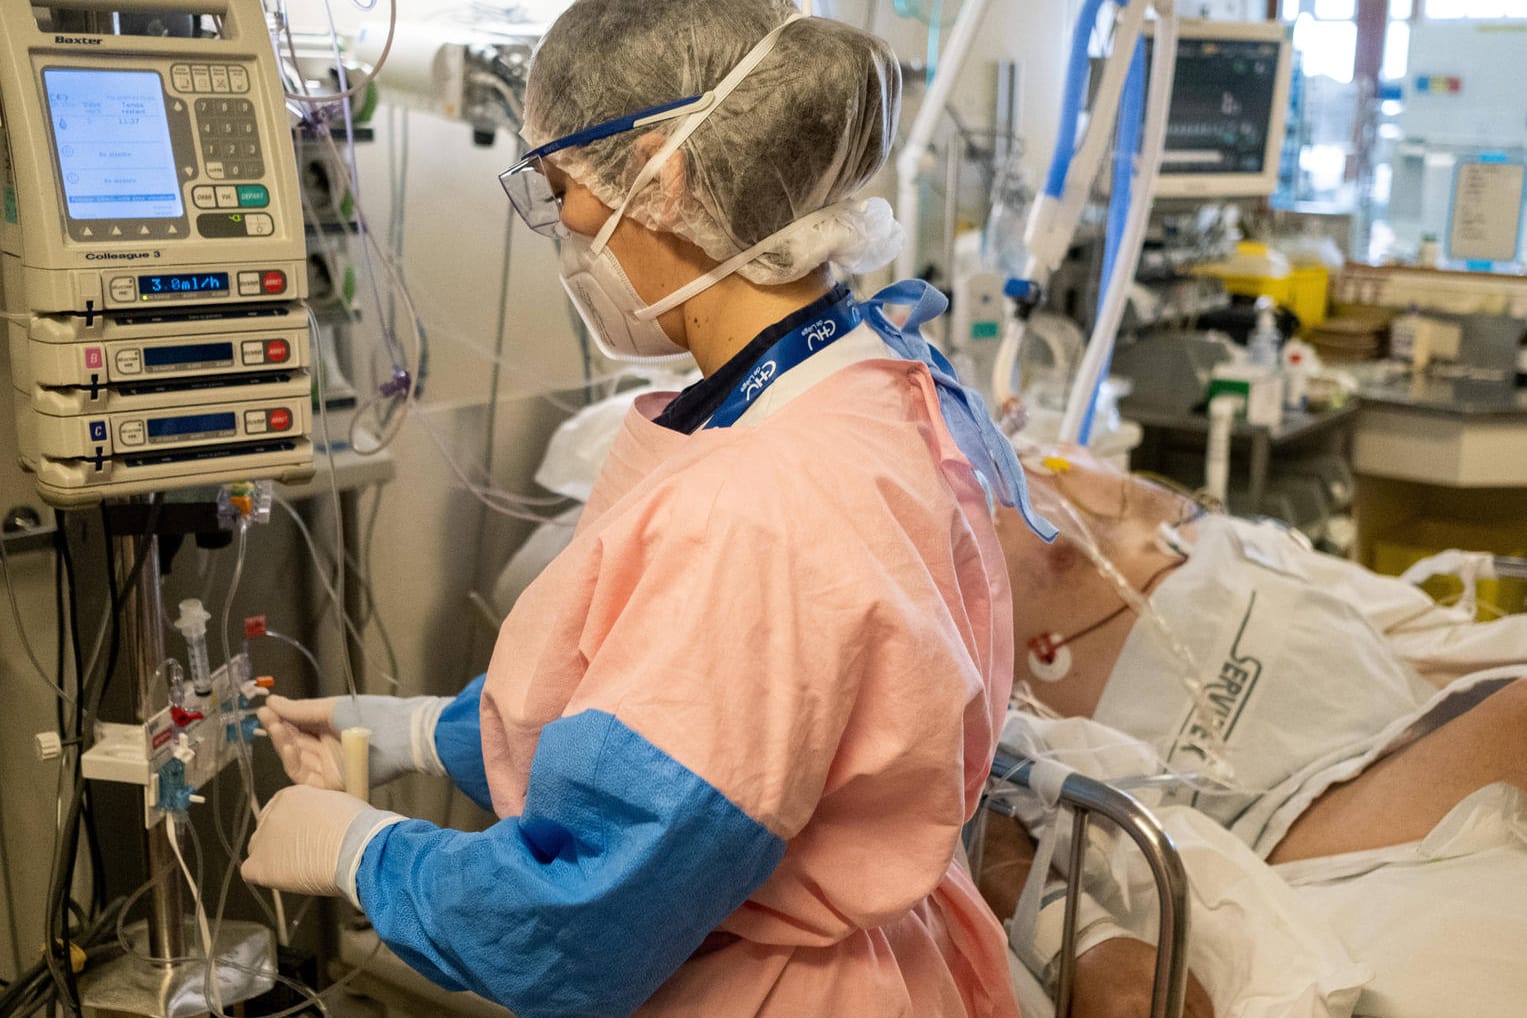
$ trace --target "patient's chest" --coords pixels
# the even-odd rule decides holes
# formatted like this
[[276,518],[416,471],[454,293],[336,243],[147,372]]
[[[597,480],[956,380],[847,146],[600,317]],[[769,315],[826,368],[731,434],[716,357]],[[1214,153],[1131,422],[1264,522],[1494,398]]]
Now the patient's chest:
[[1094,710],[1094,719],[1149,741],[1178,770],[1206,770],[1209,756],[1220,755],[1231,769],[1238,794],[1197,798],[1195,803],[1230,826],[1257,800],[1302,773],[1339,760],[1394,721],[1416,710],[1432,691],[1358,611],[1314,584],[1300,571],[1298,556],[1272,542],[1288,540],[1256,525],[1219,517],[1206,520],[1190,560],[1164,581],[1150,601],[1159,619],[1135,622]]

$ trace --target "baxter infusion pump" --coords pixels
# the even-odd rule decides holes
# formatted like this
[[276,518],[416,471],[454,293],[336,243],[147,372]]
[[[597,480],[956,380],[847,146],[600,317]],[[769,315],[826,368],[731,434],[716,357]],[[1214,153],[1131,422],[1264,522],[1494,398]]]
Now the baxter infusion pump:
[[[49,503],[76,507],[106,498],[250,478],[303,479],[312,474],[310,330],[306,306],[306,245],[292,144],[282,85],[259,0],[66,0],[59,8],[0,0],[0,276],[22,462]],[[115,34],[147,9],[168,23],[199,26],[200,37]]]

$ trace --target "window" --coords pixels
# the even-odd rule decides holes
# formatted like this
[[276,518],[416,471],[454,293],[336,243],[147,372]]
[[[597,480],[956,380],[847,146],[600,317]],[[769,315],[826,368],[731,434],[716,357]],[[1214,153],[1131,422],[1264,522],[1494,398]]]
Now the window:
[[1381,67],[1381,78],[1387,81],[1396,81],[1404,78],[1407,71],[1411,28],[1409,21],[1398,18],[1391,18],[1386,31],[1383,59]]
[[1323,21],[1343,20],[1350,21],[1356,17],[1356,0],[1314,0],[1314,16]]
[[[1428,0],[1424,9],[1424,18],[1431,20],[1527,18],[1527,0]],[[1409,0],[1404,5],[1409,7]]]
[[1350,19],[1324,20],[1305,12],[1296,20],[1293,35],[1293,46],[1302,58],[1303,73],[1310,77],[1324,75],[1344,84],[1353,81],[1357,42],[1357,25]]

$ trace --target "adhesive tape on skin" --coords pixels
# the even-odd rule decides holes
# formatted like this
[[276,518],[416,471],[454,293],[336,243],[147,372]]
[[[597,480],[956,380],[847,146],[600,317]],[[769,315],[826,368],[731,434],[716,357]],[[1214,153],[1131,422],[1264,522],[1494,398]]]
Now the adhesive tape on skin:
[[1030,672],[1036,679],[1048,683],[1059,682],[1070,673],[1073,661],[1069,648],[1063,644],[1055,650],[1050,661],[1046,663],[1032,648],[1028,652],[1028,667]]
[[1054,455],[1044,457],[1041,461],[1042,465],[1052,474],[1063,474],[1069,472],[1072,467],[1071,462],[1063,457]]
[[1030,456],[1025,456],[1021,458],[1022,465],[1031,472],[1043,476],[1053,476],[1067,472],[1071,469],[1071,463],[1062,457],[1053,455],[1045,455],[1040,457]]

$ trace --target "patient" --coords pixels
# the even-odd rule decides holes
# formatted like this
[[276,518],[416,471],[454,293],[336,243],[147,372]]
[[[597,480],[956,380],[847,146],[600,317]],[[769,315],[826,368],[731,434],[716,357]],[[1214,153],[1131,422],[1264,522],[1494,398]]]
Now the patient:
[[[1063,716],[1090,718],[1149,743],[1174,771],[1213,774],[1218,762],[1230,766],[1233,787],[1220,793],[1202,783],[1166,797],[1206,813],[1313,901],[1345,877],[1341,865],[1313,860],[1368,861],[1370,872],[1390,874],[1412,860],[1464,853],[1455,845],[1441,846],[1442,835],[1486,813],[1518,833],[1516,851],[1502,854],[1518,889],[1527,882],[1527,816],[1514,789],[1527,789],[1527,680],[1483,671],[1497,665],[1527,665],[1527,618],[1519,616],[1486,625],[1434,605],[1420,591],[1309,550],[1275,527],[1203,514],[1191,500],[1070,451],[1064,458],[1027,458],[1036,503],[1063,531],[1056,543],[1046,547],[1014,516],[998,518],[1013,585],[1017,650],[1015,677],[1041,705]],[[1431,1014],[1409,982],[1425,958],[1370,957],[1391,952],[1411,953],[1426,947],[1371,928],[1344,930],[1339,915],[1330,920],[1351,954],[1376,972],[1357,1012],[1391,1015]],[[1021,830],[988,835],[987,858],[1009,862],[982,886],[998,915],[1011,915],[1029,849]],[[1143,619],[1087,553],[1089,544],[1115,565],[1128,586],[1147,595],[1168,631]],[[1105,975],[1123,979],[1119,947],[1099,946]],[[1527,942],[1526,903],[1504,927],[1517,945]],[[1491,993],[1468,1009],[1471,1014],[1518,1013],[1503,989],[1501,1011],[1490,1011]],[[1513,951],[1508,983],[1520,985],[1524,961]],[[1423,972],[1423,977],[1450,983],[1458,973]],[[1482,909],[1457,913],[1465,924]]]

